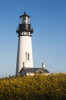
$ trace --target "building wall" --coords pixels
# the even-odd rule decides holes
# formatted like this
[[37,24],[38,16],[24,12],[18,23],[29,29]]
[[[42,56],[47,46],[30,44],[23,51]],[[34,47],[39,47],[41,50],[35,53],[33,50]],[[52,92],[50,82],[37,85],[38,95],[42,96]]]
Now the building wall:
[[34,73],[26,73],[27,76],[34,76],[36,74]]
[[[20,36],[18,42],[18,49],[17,62],[16,74],[18,74],[23,67],[23,63],[25,62],[25,67],[28,68],[33,68],[33,62],[32,49],[32,41],[30,36]],[[29,55],[29,60],[26,59],[26,53],[30,54]]]
[[20,75],[26,75],[26,73],[23,69],[20,73]]

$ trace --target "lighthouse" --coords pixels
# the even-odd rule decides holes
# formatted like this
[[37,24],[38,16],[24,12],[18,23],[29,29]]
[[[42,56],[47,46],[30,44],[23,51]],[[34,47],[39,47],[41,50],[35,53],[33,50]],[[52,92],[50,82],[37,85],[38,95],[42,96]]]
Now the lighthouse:
[[22,68],[33,68],[33,62],[32,49],[32,38],[31,40],[32,37],[33,29],[31,29],[30,18],[31,17],[24,12],[24,14],[20,16],[20,25],[19,23],[18,28],[16,32],[18,33],[18,45],[17,58],[16,72],[16,75],[18,75]]

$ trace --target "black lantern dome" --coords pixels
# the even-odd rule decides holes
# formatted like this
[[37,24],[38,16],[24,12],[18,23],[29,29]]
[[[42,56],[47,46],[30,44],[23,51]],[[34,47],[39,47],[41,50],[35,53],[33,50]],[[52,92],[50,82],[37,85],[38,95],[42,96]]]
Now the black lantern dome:
[[[25,11],[24,14],[20,16],[20,22],[17,32],[19,35],[19,36],[23,35],[27,35],[31,36],[32,32],[33,34],[33,29],[31,29],[30,18],[31,17],[27,15]],[[22,32],[26,32],[26,34],[21,34]],[[29,35],[29,33],[30,33],[30,34]]]

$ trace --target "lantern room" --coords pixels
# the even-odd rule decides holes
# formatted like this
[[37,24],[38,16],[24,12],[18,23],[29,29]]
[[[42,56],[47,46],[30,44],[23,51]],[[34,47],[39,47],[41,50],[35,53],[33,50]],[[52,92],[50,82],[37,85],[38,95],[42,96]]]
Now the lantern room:
[[24,11],[24,15],[20,16],[20,24],[30,24],[30,16],[26,15],[26,13]]
[[[20,16],[20,22],[17,32],[19,35],[19,36],[24,35],[29,35],[30,37],[33,32],[33,29],[31,29],[30,19],[30,15],[29,17],[24,11],[24,14]],[[27,31],[27,34],[26,33]]]

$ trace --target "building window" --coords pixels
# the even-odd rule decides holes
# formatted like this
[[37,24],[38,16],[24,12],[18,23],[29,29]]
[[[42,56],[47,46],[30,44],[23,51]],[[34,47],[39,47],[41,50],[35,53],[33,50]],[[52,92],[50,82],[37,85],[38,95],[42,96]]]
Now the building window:
[[29,53],[28,55],[28,61],[29,59]]
[[26,61],[29,60],[30,60],[30,54],[26,52]]

